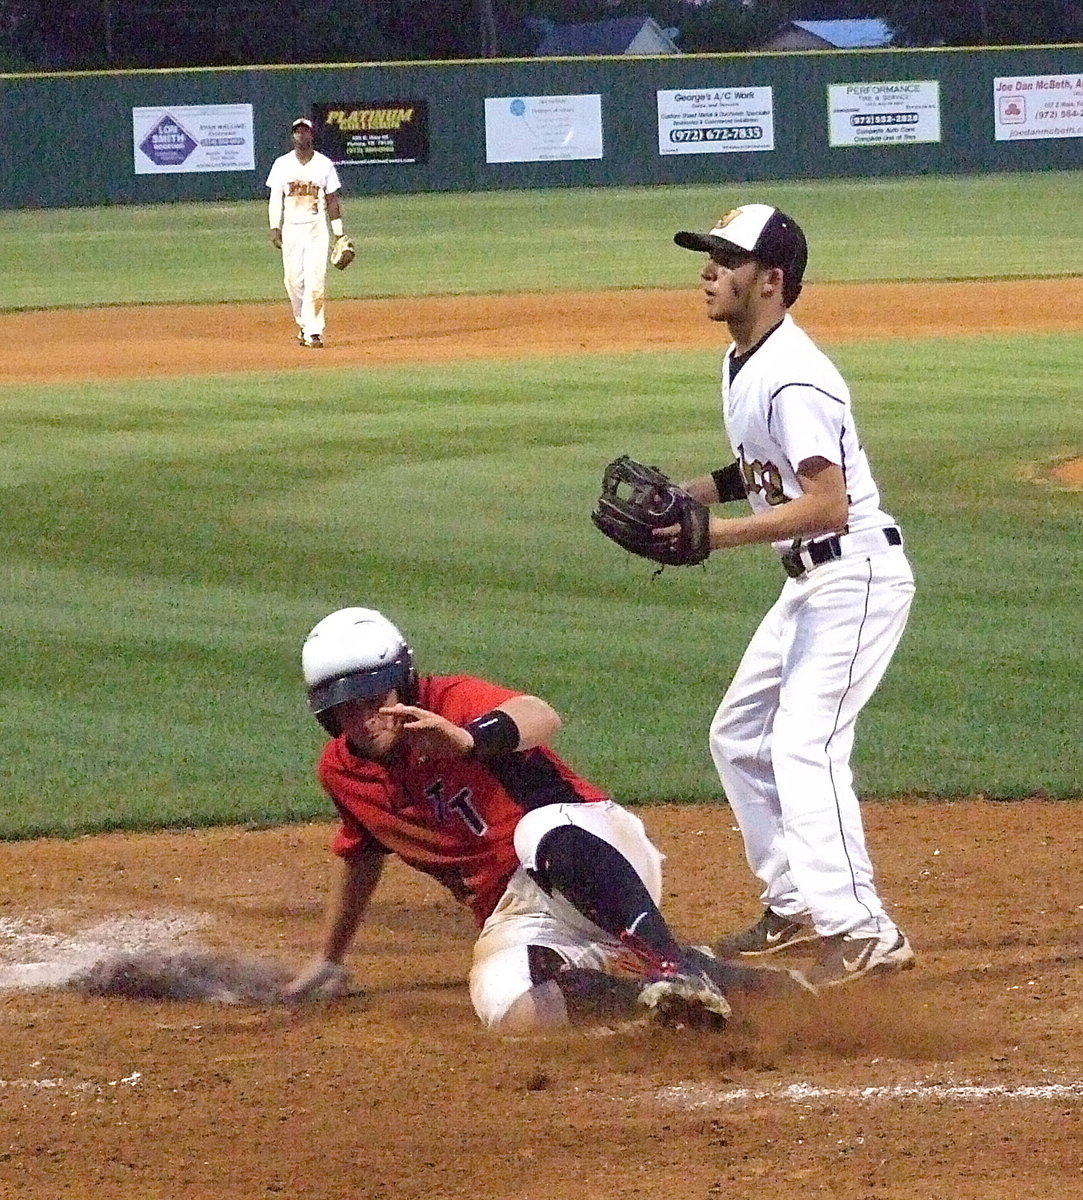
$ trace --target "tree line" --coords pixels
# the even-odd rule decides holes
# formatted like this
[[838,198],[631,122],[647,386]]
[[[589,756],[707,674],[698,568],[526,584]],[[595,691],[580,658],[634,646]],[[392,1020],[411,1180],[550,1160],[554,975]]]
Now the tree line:
[[895,30],[895,44],[905,46],[952,46],[1057,43],[1083,41],[1083,0],[940,0],[935,4],[916,4],[911,0],[555,0],[133,0],[0,0],[0,70],[55,70],[334,62],[409,61],[531,56],[549,25],[648,15],[674,33],[675,42],[685,54],[753,51],[789,20],[878,16]]

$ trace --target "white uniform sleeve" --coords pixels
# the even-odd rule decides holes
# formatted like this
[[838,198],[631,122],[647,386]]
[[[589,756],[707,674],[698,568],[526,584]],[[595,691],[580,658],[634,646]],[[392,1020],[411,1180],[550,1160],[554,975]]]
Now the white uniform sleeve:
[[335,165],[329,162],[326,178],[325,194],[329,195],[338,192],[341,188],[341,183]]
[[770,432],[781,448],[795,472],[800,463],[810,458],[819,457],[835,465],[843,466],[842,434],[847,411],[846,397],[832,395],[812,384],[789,384],[773,396],[768,422]]
[[268,213],[269,227],[274,230],[282,225],[283,203],[283,198],[281,185],[279,181],[279,174],[274,164],[267,178],[266,185],[270,190],[268,204]]

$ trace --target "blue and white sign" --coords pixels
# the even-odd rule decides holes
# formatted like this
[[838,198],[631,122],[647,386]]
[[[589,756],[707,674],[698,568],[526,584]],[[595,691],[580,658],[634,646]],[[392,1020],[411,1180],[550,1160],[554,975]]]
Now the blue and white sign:
[[491,163],[559,161],[603,158],[603,144],[600,94],[562,96],[485,98],[486,162]]
[[172,115],[164,115],[146,135],[139,144],[139,148],[157,167],[170,166],[177,166],[184,162],[198,146],[197,142],[193,139]]
[[253,110],[251,104],[236,104],[142,108],[132,108],[134,174],[254,170]]

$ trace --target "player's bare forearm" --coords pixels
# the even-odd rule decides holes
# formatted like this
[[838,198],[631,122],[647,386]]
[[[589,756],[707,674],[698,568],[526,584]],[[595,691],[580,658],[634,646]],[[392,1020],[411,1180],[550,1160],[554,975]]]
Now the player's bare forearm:
[[308,963],[282,990],[282,998],[288,1005],[297,1006],[317,998],[327,998],[345,994],[349,986],[349,977],[343,965],[343,960],[366,910],[373,891],[381,875],[385,856],[370,850],[363,850],[342,862],[342,869],[328,908],[327,929],[320,955]]
[[343,869],[329,907],[328,922],[323,951],[326,961],[340,963],[348,949],[367,909],[370,899],[382,873],[385,857],[381,852],[363,850],[343,861]]
[[733,518],[712,517],[710,524],[710,541],[712,549],[730,548],[749,544],[780,541],[801,537],[808,538],[836,532],[846,525],[849,509],[843,473],[837,465],[809,464],[809,471],[801,470],[798,475],[803,491],[802,495],[764,511]]
[[[393,716],[402,722],[402,732],[409,737],[412,746],[425,756],[432,758],[464,757],[476,751],[475,738],[470,729],[457,725],[440,715],[419,707],[398,703],[381,708],[381,714]],[[523,695],[510,698],[498,705],[494,711],[506,713],[514,722],[519,734],[513,750],[522,751],[548,744],[560,727],[561,719],[548,703],[535,696]]]
[[712,517],[710,523],[710,542],[712,550],[798,538],[809,538],[835,532],[845,524],[845,517],[840,521],[837,517],[838,510],[834,505],[827,507],[813,498],[803,496],[765,512],[732,518]]
[[711,505],[719,502],[719,497],[715,481],[712,475],[705,475],[686,481],[682,481],[679,486],[701,503]]

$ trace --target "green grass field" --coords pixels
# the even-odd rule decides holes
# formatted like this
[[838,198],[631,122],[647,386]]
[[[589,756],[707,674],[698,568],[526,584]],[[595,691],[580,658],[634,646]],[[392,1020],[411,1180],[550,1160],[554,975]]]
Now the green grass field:
[[[652,572],[607,544],[586,519],[604,461],[625,449],[682,473],[717,464],[716,356],[677,352],[503,363],[0,389],[3,518],[8,544],[0,601],[5,662],[0,734],[5,770],[0,835],[300,819],[329,813],[310,770],[321,739],[304,707],[298,657],[304,633],[325,613],[348,602],[379,606],[410,632],[423,669],[477,671],[546,695],[566,717],[559,747],[584,771],[627,801],[717,799],[705,728],[748,636],[780,585],[780,571],[762,547],[715,556],[703,570]],[[1079,389],[1080,335],[868,343],[836,347],[888,508],[905,528],[920,587],[910,627],[885,682],[861,720],[855,766],[863,794],[1083,794],[1080,748],[1080,496],[1021,479],[1025,466],[1083,451]],[[672,230],[717,216],[718,196],[701,188],[397,198],[351,202],[365,257],[343,277],[360,295],[689,284],[688,257],[668,245]],[[1083,256],[1074,216],[1082,175],[790,184],[764,190],[803,219],[812,239],[814,279],[1079,274]],[[14,262],[8,306],[266,298],[282,303],[277,259],[247,263],[247,244],[264,236],[259,204],[0,214],[0,253]],[[80,249],[67,276],[49,262],[59,243]],[[1044,221],[1017,241],[1021,200]]]
[[[735,184],[724,189],[684,186],[345,198],[346,223],[359,245],[359,267],[334,278],[335,295],[391,295],[685,286],[690,282],[687,256],[671,244],[676,229],[702,227],[748,195]],[[1083,274],[1083,245],[1078,226],[1078,195],[1083,173],[1049,172],[1035,175],[801,182],[757,185],[756,196],[797,215],[811,240],[808,280],[979,278]],[[266,203],[256,199],[247,203],[0,212],[0,261],[7,263],[4,309],[162,302],[280,299],[279,263],[266,234]]]

